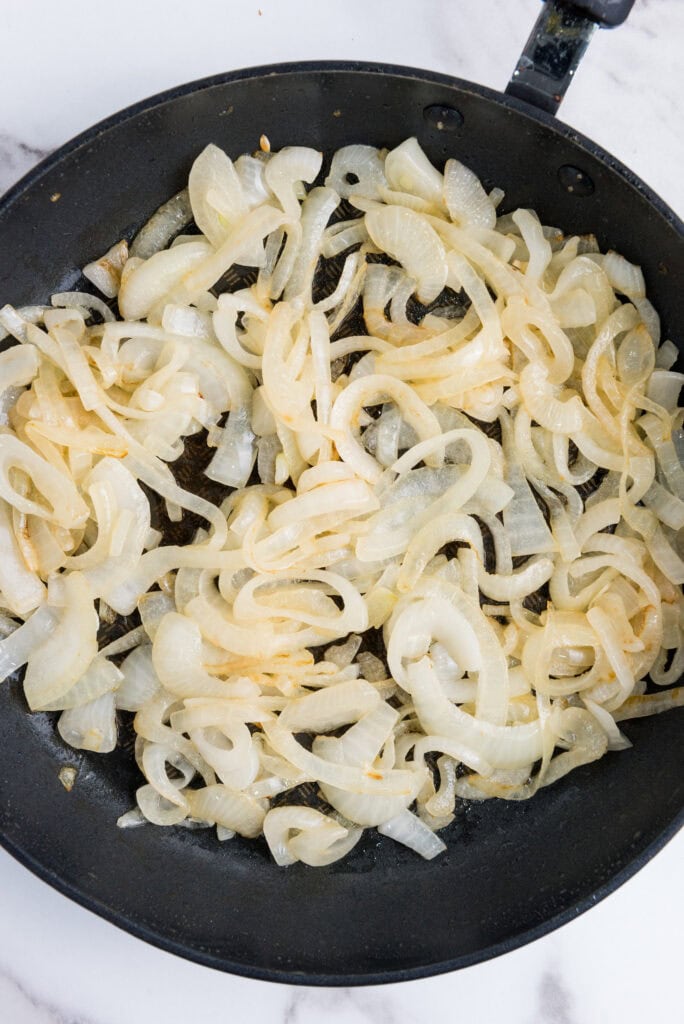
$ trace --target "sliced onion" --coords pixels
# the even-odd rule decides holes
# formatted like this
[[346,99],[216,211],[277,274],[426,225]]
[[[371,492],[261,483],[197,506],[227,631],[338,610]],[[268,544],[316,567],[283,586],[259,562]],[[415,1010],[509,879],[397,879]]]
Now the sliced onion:
[[63,578],[65,608],[57,624],[46,639],[30,654],[24,681],[24,692],[28,703],[32,710],[39,710],[53,705],[79,681],[97,653],[97,637],[98,617],[93,604],[92,592],[82,574],[74,572]]
[[164,249],[178,232],[183,230],[190,222],[192,218],[192,212],[187,189],[183,189],[160,207],[139,231],[131,244],[130,253],[132,257],[146,260],[156,253]]
[[188,194],[193,216],[196,224],[212,245],[217,248],[224,243],[232,227],[246,213],[246,205],[240,179],[230,158],[217,146],[210,144],[202,152],[193,163],[188,182]]
[[398,207],[386,207],[369,211],[365,217],[365,224],[370,236],[377,246],[402,264],[408,274],[416,283],[416,294],[422,302],[432,302],[440,293],[446,284],[447,268],[444,248],[437,235],[427,222],[413,211]]
[[59,616],[56,609],[43,605],[28,618],[21,626],[17,626],[10,634],[0,641],[0,679],[4,679],[18,668],[22,667],[26,663],[33,653],[55,630],[59,621]]
[[452,220],[461,227],[480,227],[491,229],[496,226],[496,211],[493,203],[485,191],[476,175],[465,165],[454,159],[446,161],[444,173],[444,198]]
[[264,811],[259,802],[241,793],[233,791],[228,786],[214,785],[187,791],[187,797],[190,810],[194,817],[212,824],[218,824],[247,837],[253,837],[261,833],[264,823]]
[[417,852],[425,859],[430,860],[446,850],[446,844],[441,840],[417,817],[407,810],[379,825],[378,830],[381,834],[385,835]]
[[264,173],[265,182],[290,219],[297,219],[300,215],[300,204],[295,189],[301,182],[312,183],[318,174],[322,161],[322,153],[303,147],[285,147],[273,156],[267,163]]
[[443,177],[430,162],[414,137],[402,143],[387,154],[384,166],[385,176],[390,187],[404,193],[420,197],[434,204],[441,204],[443,185]]
[[[628,745],[617,722],[682,705],[681,687],[647,693],[647,683],[667,688],[684,673],[684,433],[676,345],[660,341],[660,323],[639,268],[615,253],[600,254],[595,238],[568,238],[525,208],[497,217],[502,190],[486,191],[471,170],[452,158],[441,174],[413,138],[388,151],[353,145],[335,153],[324,187],[313,187],[323,161],[318,151],[294,145],[274,153],[264,136],[260,153],[235,160],[210,144],[193,164],[188,188],[158,210],[128,249],[123,240],[85,268],[85,275],[118,309],[82,290],[54,293],[50,306],[2,307],[0,332],[19,342],[0,356],[0,677],[26,666],[24,688],[31,709],[60,710],[60,736],[81,750],[108,751],[116,745],[116,709],[135,712],[135,758],[146,781],[121,823],[215,829],[218,840],[264,834],[277,864],[329,865],[351,851],[366,827],[375,827],[429,859],[445,849],[433,832],[453,820],[456,797],[524,800],[577,767]],[[297,785],[314,786],[330,813],[291,802]],[[203,468],[210,500],[177,483]],[[97,649],[100,626],[117,638]],[[361,214],[352,220],[339,205],[344,198]],[[174,545],[164,523],[185,538]]]
[[111,752],[116,747],[117,735],[114,696],[110,691],[90,702],[62,712],[58,724],[58,730],[63,740],[74,748],[87,750],[99,753]]
[[311,866],[325,866],[346,855],[353,847],[361,836],[361,829],[348,829],[313,808],[298,806],[289,806],[271,809],[264,821],[263,828],[265,837],[272,855],[279,866],[285,866],[300,860]]
[[493,767],[512,768],[528,766],[541,756],[541,731],[538,721],[528,725],[508,726],[495,725],[485,721],[480,721],[450,703],[442,693],[435,673],[427,659],[423,659],[407,668],[407,678],[419,718],[427,734],[445,735],[468,748],[478,751]]
[[[83,675],[68,692],[56,700],[54,704],[45,707],[45,710],[78,709],[116,691],[122,679],[122,674],[116,666],[100,654],[91,663],[89,667]],[[103,735],[107,734],[111,737],[112,729],[103,730]],[[109,704],[101,704],[98,709],[107,708]],[[116,741],[116,729],[113,734]]]
[[25,616],[45,600],[45,587],[37,573],[27,566],[17,542],[9,509],[5,502],[0,502],[0,590],[4,596],[5,605],[12,614]]
[[122,680],[119,684],[115,694],[116,707],[121,710],[138,712],[153,697],[158,693],[161,685],[154,669],[151,645],[146,644],[135,648],[126,658],[121,665]]
[[[121,240],[109,249],[103,256],[87,265],[82,270],[84,277],[97,287],[101,293],[110,299],[116,297],[120,284],[122,270],[128,258],[128,246],[126,240]],[[133,255],[140,255],[139,252]]]
[[373,199],[379,197],[379,186],[386,185],[383,162],[377,150],[369,146],[351,145],[337,150],[332,160],[330,172],[325,182],[326,186],[332,189],[345,199],[353,195],[359,195]]
[[423,440],[440,435],[439,424],[434,415],[406,384],[388,376],[373,374],[362,378],[349,385],[338,397],[332,409],[330,420],[331,426],[340,433],[335,443],[340,454],[355,470],[360,476],[375,483],[381,475],[381,469],[376,460],[366,453],[353,435],[352,423],[363,405],[375,404],[390,396],[401,409],[404,418],[416,431]]

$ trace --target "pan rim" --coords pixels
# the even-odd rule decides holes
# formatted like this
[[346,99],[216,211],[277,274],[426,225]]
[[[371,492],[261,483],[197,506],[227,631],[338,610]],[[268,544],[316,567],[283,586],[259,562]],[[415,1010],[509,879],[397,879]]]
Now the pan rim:
[[171,87],[121,109],[94,124],[64,143],[37,164],[0,196],[0,212],[14,204],[30,187],[68,155],[131,118],[176,99],[214,87],[244,80],[315,72],[326,73],[358,73],[416,79],[430,84],[443,85],[479,96],[522,114],[544,125],[605,163],[639,193],[680,235],[684,237],[684,222],[670,206],[645,182],[621,161],[591,139],[556,117],[522,100],[478,83],[426,69],[380,62],[341,60],[306,60],[251,66],[197,79]]
[[[584,898],[537,925],[523,930],[475,952],[419,966],[349,974],[329,972],[314,973],[246,964],[209,953],[165,936],[119,912],[63,880],[56,871],[41,862],[0,831],[0,846],[31,872],[66,897],[124,931],[165,951],[210,968],[253,979],[285,984],[324,987],[374,985],[422,979],[475,965],[512,951],[540,938],[574,919],[618,889],[670,841],[684,824],[684,807],[661,832],[627,862],[622,869]],[[310,60],[251,66],[202,78],[164,90],[115,112],[69,140],[37,164],[0,197],[0,214],[18,202],[30,188],[65,158],[130,119],[172,101],[219,86],[251,79],[311,73],[354,73],[415,79],[429,84],[442,85],[481,97],[517,112],[545,126],[604,163],[638,193],[683,238],[684,222],[648,185],[620,161],[590,139],[563,122],[529,104],[483,85],[430,70],[378,62],[338,60]]]
[[65,897],[123,931],[163,951],[209,968],[240,977],[279,984],[315,987],[357,987],[398,983],[425,979],[478,965],[526,946],[578,918],[619,889],[671,841],[684,825],[684,808],[667,827],[638,853],[617,873],[587,896],[537,925],[521,931],[472,953],[409,968],[388,969],[350,974],[331,972],[316,973],[252,965],[208,953],[180,941],[171,939],[129,918],[64,881],[61,876],[38,861],[0,832],[0,846],[30,872]]

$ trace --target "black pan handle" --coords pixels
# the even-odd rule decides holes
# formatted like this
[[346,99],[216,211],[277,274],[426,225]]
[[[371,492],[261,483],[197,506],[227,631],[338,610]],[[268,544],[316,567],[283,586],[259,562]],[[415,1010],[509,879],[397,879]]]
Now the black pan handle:
[[619,26],[627,17],[636,0],[546,0],[506,89],[506,93],[523,100],[551,114],[555,114],[572,79],[580,61],[597,26],[610,27]]
[[571,0],[573,6],[584,13],[590,19],[603,27],[612,28],[621,25],[627,18],[636,0]]

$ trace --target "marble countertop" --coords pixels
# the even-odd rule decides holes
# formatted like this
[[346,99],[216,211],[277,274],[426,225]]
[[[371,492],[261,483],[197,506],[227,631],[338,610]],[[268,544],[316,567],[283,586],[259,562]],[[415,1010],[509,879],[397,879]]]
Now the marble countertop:
[[[517,1024],[635,1024],[647,1019],[666,1024],[680,1019],[681,870],[684,834],[680,834],[635,877],[587,914],[537,942],[485,964],[439,978],[375,988],[326,991],[269,984],[227,976],[181,960],[142,943],[63,898],[0,850],[0,1019],[3,1024],[131,1024],[161,1020],[168,1024],[210,1021],[351,1024],[438,1020]],[[538,0],[281,0],[197,0],[192,6],[164,0],[120,0],[115,6],[72,0],[20,3],[4,0],[2,37],[3,99],[0,109],[0,192],[56,146],[113,111],[175,84],[235,67],[305,58],[356,58],[427,67],[503,89],[538,10]],[[679,0],[638,0],[629,22],[617,31],[597,34],[562,108],[563,119],[605,147],[635,171],[681,215],[684,211],[682,123],[684,82],[680,51],[684,30],[684,4]]]

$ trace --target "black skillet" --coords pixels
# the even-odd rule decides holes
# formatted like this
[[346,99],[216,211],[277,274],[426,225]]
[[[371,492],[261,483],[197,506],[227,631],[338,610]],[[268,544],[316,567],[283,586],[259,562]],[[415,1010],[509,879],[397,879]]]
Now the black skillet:
[[[326,869],[278,868],[269,860],[264,844],[237,840],[219,846],[210,832],[153,828],[119,831],[113,822],[132,805],[137,778],[129,750],[102,757],[80,754],[62,746],[50,715],[28,715],[17,682],[0,693],[0,841],[20,861],[66,895],[141,938],[200,963],[256,978],[314,984],[363,984],[415,978],[473,964],[536,938],[588,908],[627,879],[667,841],[682,823],[684,799],[681,711],[626,725],[634,747],[581,770],[524,804],[493,801],[467,808],[447,831],[448,852],[429,864],[388,840],[369,834],[347,859]],[[665,333],[681,344],[684,319],[682,224],[657,196],[612,157],[552,117],[596,22],[613,26],[623,20],[634,0],[577,0],[574,9],[558,3],[546,5],[505,95],[450,77],[407,68],[346,62],[280,65],[234,72],[171,90],[113,116],[66,145],[23,179],[0,203],[0,300],[31,304],[78,282],[78,268],[139,226],[156,207],[184,184],[191,161],[212,140],[234,156],[254,148],[262,131],[275,149],[294,142],[330,151],[355,140],[390,147],[415,134],[434,162],[455,154],[491,185],[506,188],[506,208],[533,207],[545,221],[573,233],[595,232],[603,249],[612,247],[643,266],[650,296],[661,314]],[[63,765],[78,766],[78,782],[69,794],[57,779]]]

